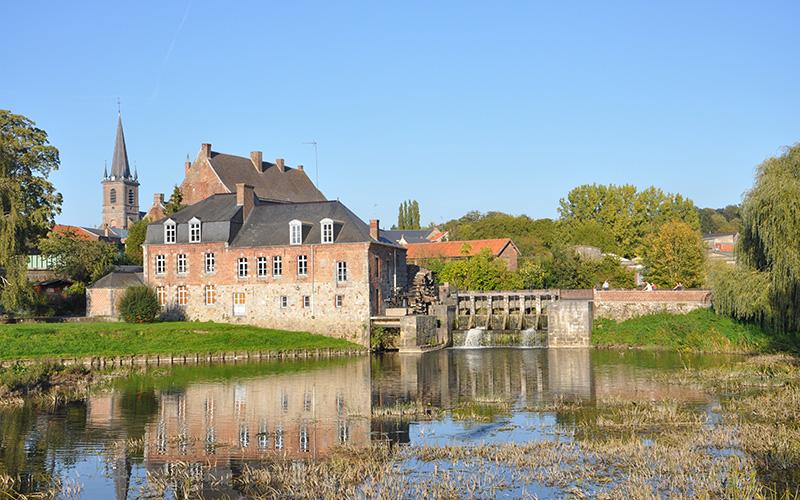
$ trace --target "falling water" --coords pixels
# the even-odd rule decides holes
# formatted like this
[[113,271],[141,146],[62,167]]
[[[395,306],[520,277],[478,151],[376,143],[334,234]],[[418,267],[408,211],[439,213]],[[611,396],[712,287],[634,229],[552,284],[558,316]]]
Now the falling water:
[[534,347],[536,340],[536,328],[528,328],[521,331],[521,338],[520,347]]
[[469,329],[466,333],[463,347],[481,347],[484,334],[486,329],[482,327],[475,328]]

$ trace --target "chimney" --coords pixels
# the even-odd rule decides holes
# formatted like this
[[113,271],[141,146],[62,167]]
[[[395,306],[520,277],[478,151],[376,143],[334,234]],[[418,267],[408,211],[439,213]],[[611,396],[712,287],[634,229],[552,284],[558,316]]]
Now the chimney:
[[164,194],[162,193],[154,193],[153,202],[153,206],[159,207],[158,206],[164,205]]
[[297,170],[302,171],[304,171],[304,166],[302,165],[297,165]]
[[259,173],[263,172],[263,156],[261,151],[253,151],[249,154],[254,167]]
[[378,241],[380,236],[379,221],[378,219],[371,219],[370,222],[370,237],[375,240]]
[[237,206],[242,206],[242,214],[243,222],[246,221],[254,206],[254,190],[253,186],[242,183],[237,183],[236,186]]
[[276,166],[280,172],[284,172],[285,170],[284,160],[283,158],[279,158],[275,160],[275,162]]
[[202,157],[210,159],[211,157],[211,144],[209,143],[202,143],[201,146],[201,155]]
[[184,174],[185,172],[185,176],[188,176],[191,166],[191,163],[187,154],[187,159],[186,157],[184,168],[185,166]]
[[107,239],[109,236],[109,226],[108,224],[104,224],[104,235]]

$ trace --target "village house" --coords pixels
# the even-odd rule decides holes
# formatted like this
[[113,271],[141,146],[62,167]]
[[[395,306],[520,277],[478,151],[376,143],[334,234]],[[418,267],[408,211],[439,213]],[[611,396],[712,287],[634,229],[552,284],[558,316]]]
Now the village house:
[[[169,217],[150,224],[143,247],[144,263],[144,282],[154,287],[164,308],[178,308],[188,319],[246,323],[267,327],[314,332],[348,339],[368,346],[370,317],[384,313],[385,301],[406,285],[406,249],[381,236],[377,219],[366,224],[339,201],[311,200],[296,202],[277,201],[259,196],[254,186],[239,181],[233,193],[213,193]],[[260,157],[255,157],[249,169],[259,169]]]
[[476,255],[487,249],[493,257],[501,259],[505,261],[509,270],[513,271],[517,269],[520,251],[509,237],[495,239],[414,243],[406,244],[408,263],[417,265],[424,266],[426,261],[435,260],[449,260],[462,259]]

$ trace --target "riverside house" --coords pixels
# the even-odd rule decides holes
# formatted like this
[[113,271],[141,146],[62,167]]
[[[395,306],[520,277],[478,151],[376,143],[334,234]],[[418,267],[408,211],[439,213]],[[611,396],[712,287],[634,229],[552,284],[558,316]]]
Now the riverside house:
[[155,289],[163,307],[180,309],[188,319],[251,324],[266,327],[313,332],[337,337],[368,345],[370,316],[382,314],[385,302],[395,290],[406,286],[406,249],[381,236],[377,219],[365,224],[340,201],[321,200],[297,202],[283,202],[259,197],[251,185],[237,182],[235,192],[212,194],[174,214],[149,225],[143,246],[144,281]]

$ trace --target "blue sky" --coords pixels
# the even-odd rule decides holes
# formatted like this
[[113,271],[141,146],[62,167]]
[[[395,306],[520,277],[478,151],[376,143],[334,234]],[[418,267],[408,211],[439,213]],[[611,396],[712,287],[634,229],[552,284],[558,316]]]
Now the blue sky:
[[494,210],[554,218],[558,201],[574,186],[585,183],[630,183],[681,192],[703,207],[736,203],[751,184],[755,165],[800,139],[799,2],[474,2],[252,2],[23,2],[0,4],[4,27],[0,106],[34,119],[61,151],[62,166],[53,179],[65,198],[60,223],[98,225],[100,220],[100,179],[104,163],[112,158],[117,106],[120,97],[130,161],[137,165],[141,182],[140,204],[150,206],[153,192],[167,192],[182,179],[184,157],[197,154],[201,142],[211,142],[214,150],[247,156],[251,150],[263,150],[265,159],[284,157],[289,165],[304,164],[314,176],[313,139],[319,143],[320,187],[329,198],[339,198],[364,219],[377,217],[390,227],[402,199],[414,198],[420,201],[423,222],[441,222],[473,210]]

